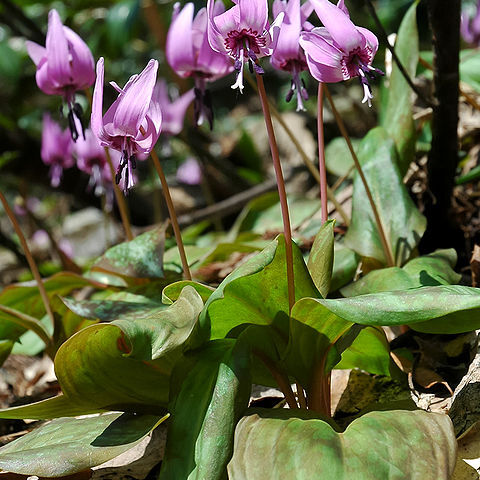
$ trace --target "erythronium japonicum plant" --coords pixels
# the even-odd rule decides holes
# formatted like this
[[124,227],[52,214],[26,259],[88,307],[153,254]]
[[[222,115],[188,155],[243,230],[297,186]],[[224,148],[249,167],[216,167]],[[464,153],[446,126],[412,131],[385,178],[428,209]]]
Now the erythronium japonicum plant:
[[37,67],[36,78],[38,87],[47,94],[63,96],[68,108],[68,118],[72,139],[76,140],[79,135],[75,120],[78,119],[82,125],[82,113],[80,105],[75,102],[75,92],[90,87],[95,79],[94,62],[93,57],[86,43],[74,32],[70,28],[63,26],[57,10],[50,10],[48,20],[48,29],[45,48],[31,41],[26,42],[27,52]]
[[[174,12],[167,36],[166,47],[166,58],[173,70],[181,77],[194,79],[195,86],[194,90],[195,98],[194,109],[195,121],[197,125],[201,125],[205,119],[213,128],[213,113],[209,91],[206,88],[207,83],[218,79],[230,73],[233,69],[231,60],[223,54],[213,50],[208,41],[207,28],[207,8],[202,8],[193,19],[194,3],[187,3],[181,10],[178,2],[174,7]],[[212,4],[214,15],[221,15],[225,10],[222,2],[218,0]]]
[[[359,368],[372,374],[388,376],[395,372],[383,326],[407,325],[417,332],[452,334],[480,328],[480,290],[456,285],[455,252],[442,251],[413,259],[426,222],[408,194],[399,171],[397,144],[384,127],[376,127],[361,141],[358,154],[378,202],[381,218],[386,224],[396,266],[374,270],[339,291],[333,284],[343,268],[334,268],[334,220],[322,222],[305,264],[304,253],[290,238],[285,191],[258,58],[273,51],[276,35],[269,30],[266,2],[241,0],[225,13],[211,1],[208,6],[209,41],[238,68],[235,86],[242,90],[243,62],[248,61],[255,70],[278,179],[286,233],[268,243],[259,235],[233,228],[227,237],[219,233],[222,242],[244,234],[267,247],[247,246],[258,252],[239,265],[216,288],[180,278],[163,263],[164,225],[108,250],[88,271],[89,278],[63,273],[44,281],[46,305],[40,303],[38,290],[29,284],[9,287],[0,292],[0,362],[29,328],[55,350],[55,371],[63,394],[37,403],[0,410],[0,418],[56,419],[0,449],[0,469],[26,475],[57,477],[88,471],[134,446],[170,414],[165,452],[158,480],[210,480],[321,479],[448,480],[456,462],[456,440],[449,416],[369,405],[370,413],[360,414],[342,429],[331,416],[329,375],[333,368]],[[162,104],[155,89],[157,62],[152,59],[142,73],[131,78],[123,89],[113,84],[119,96],[103,116],[103,59],[99,59],[92,112],[92,130],[104,146],[119,150],[127,191],[137,155],[151,153],[160,133]],[[351,24],[344,2],[312,1],[324,26],[302,34],[308,65],[327,75],[321,81],[344,81],[344,75],[361,77],[367,103],[372,96],[366,80],[377,45],[371,33]],[[381,266],[390,263],[381,250],[364,189],[355,178],[351,227],[345,237],[353,260],[352,278],[358,266],[358,255]],[[290,0],[277,18],[285,14],[287,42],[277,53],[286,61],[302,53],[294,48],[299,26],[305,24],[298,1]],[[280,387],[290,408],[248,408],[252,384]],[[77,156],[86,172],[96,164],[94,148],[77,140]],[[193,20],[193,7],[188,5],[174,17],[175,27],[204,22],[205,12]],[[185,106],[193,97],[190,90],[182,98],[170,134],[179,129]],[[55,328],[53,336],[41,320],[51,301]],[[94,287],[96,294],[82,299],[67,296],[83,286]],[[187,53],[186,71],[195,75],[199,67]],[[186,174],[187,181],[195,184],[201,171]],[[397,46],[402,52],[405,39],[398,37]],[[222,244],[236,249],[238,243]],[[103,278],[103,285],[91,278]]]

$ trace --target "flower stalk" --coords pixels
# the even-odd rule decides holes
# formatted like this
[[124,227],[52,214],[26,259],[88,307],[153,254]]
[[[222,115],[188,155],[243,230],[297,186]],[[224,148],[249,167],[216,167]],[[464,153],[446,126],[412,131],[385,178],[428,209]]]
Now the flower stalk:
[[387,240],[384,228],[373,198],[372,194],[362,168],[353,147],[343,121],[339,113],[334,104],[333,99],[329,91],[327,86],[325,86],[324,91],[332,109],[335,119],[340,131],[346,142],[352,156],[353,160],[366,192],[368,200],[372,209],[385,256],[387,260],[388,267],[395,266],[395,262],[391,246]]
[[328,219],[328,211],[327,188],[327,182],[325,158],[324,145],[323,115],[323,94],[324,86],[323,82],[319,82],[318,85],[317,114],[317,127],[318,149],[319,172],[320,176],[320,187],[321,209],[321,219],[323,225]]
[[267,97],[262,76],[256,73],[257,86],[264,116],[269,142],[278,187],[284,230],[286,258],[289,310],[291,310],[295,302],[294,274],[293,263],[292,237],[285,185],[274,131]]
[[181,260],[185,280],[191,280],[192,278],[188,263],[180,229],[177,217],[164,172],[156,152],[153,149],[150,153],[155,169],[159,177],[162,187],[170,218]]

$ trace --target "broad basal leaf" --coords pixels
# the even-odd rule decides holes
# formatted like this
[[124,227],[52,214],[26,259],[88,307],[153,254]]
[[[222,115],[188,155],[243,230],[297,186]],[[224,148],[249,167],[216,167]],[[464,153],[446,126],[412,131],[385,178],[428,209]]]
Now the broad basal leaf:
[[[391,76],[388,80],[389,84],[387,89],[388,95],[388,101],[386,111],[382,118],[381,124],[387,131],[395,143],[398,153],[398,166],[402,177],[406,172],[409,165],[414,159],[416,134],[412,108],[414,100],[414,96],[411,88],[397,65],[393,60]],[[419,43],[416,16],[416,10],[418,2],[414,2],[407,12],[400,25],[395,43],[395,52],[410,77],[415,78],[419,55]]]
[[251,388],[251,381],[249,371],[249,351],[244,349],[233,340],[218,340],[209,343],[203,348],[187,355],[174,371],[172,378],[172,398],[169,404],[169,410],[172,416],[168,431],[166,451],[159,479],[164,480],[193,479],[200,480],[219,480],[225,478],[227,464],[231,457],[233,449],[233,436],[236,423],[247,407]]
[[98,270],[116,274],[121,277],[148,278],[164,278],[163,263],[163,257],[166,225],[162,225],[137,237],[131,241],[122,243],[115,246],[106,251],[104,255],[93,265],[92,270]]
[[83,471],[112,459],[136,445],[154,428],[166,418],[150,415],[136,415],[121,413],[109,413],[104,415],[82,418],[60,418],[47,423],[18,439],[0,448],[0,470],[29,476],[34,475],[41,477],[60,477]]
[[0,411],[0,418],[52,418],[49,413],[52,409],[52,416],[65,416],[109,410],[156,412],[163,412],[167,404],[171,371],[175,363],[181,356],[184,345],[194,330],[198,316],[203,306],[201,299],[194,289],[187,286],[174,304],[165,309],[154,308],[151,314],[134,320],[122,319],[107,323],[93,325],[80,331],[64,343],[59,349],[55,358],[55,371],[64,395],[44,402]]
[[[199,321],[204,331],[210,331],[210,339],[224,338],[233,329],[243,324],[250,324],[269,325],[275,321],[280,322],[287,328],[289,312],[285,254],[285,242],[283,236],[280,236],[261,252],[250,259],[229,275],[225,279],[209,298]],[[296,299],[318,294],[302,258],[302,254],[299,248],[293,243],[295,288]]]
[[[397,155],[394,143],[383,128],[377,127],[369,132],[367,136],[362,140],[358,155],[361,164],[379,214],[382,225],[396,265],[401,266],[408,260],[423,234],[426,226],[425,217],[420,213],[410,197],[403,183],[401,174],[397,166]],[[386,265],[387,261],[373,212],[360,177],[356,174],[354,182],[354,187],[351,224],[345,237],[346,245],[363,257],[370,257]]]
[[294,418],[300,414],[297,410],[258,411],[240,420],[235,431],[234,455],[228,466],[229,480],[264,480],[265,478],[307,480],[315,479],[330,480],[346,479],[365,480],[379,479],[386,480],[448,480],[454,469],[456,457],[456,441],[451,422],[447,415],[420,411],[386,411],[369,413],[353,421],[343,433],[337,433],[325,420]]

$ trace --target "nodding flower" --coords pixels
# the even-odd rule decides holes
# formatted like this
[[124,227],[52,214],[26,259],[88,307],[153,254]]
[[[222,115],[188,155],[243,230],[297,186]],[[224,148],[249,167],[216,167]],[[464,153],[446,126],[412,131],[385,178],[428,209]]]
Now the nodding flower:
[[79,120],[83,135],[82,109],[80,105],[75,102],[75,92],[90,87],[95,81],[94,61],[91,53],[85,42],[74,32],[69,28],[63,25],[57,11],[53,9],[49,12],[48,21],[48,28],[45,47],[30,41],[26,42],[27,52],[37,67],[36,80],[38,87],[45,93],[51,95],[59,95],[63,97],[68,107],[68,120],[72,138],[75,142],[79,135],[75,119]]
[[378,48],[378,41],[375,35],[367,29],[355,26],[349,17],[348,10],[344,4],[344,0],[340,0],[336,6],[328,0],[310,0],[324,27],[315,28],[308,32],[301,32],[300,43],[305,52],[309,69],[313,77],[323,83],[338,82],[359,76],[364,92],[362,103],[368,102],[371,107],[372,93],[368,78],[373,78],[384,73],[371,66],[375,54]]
[[268,21],[268,0],[238,0],[235,5],[225,12],[220,14],[216,13],[214,0],[208,0],[207,6],[208,20],[208,40],[213,50],[227,55],[233,59],[237,77],[232,89],[238,89],[243,94],[243,73],[244,63],[248,61],[251,71],[263,75],[263,70],[258,63],[258,58],[271,55],[277,40],[281,23],[283,19],[283,13],[279,14],[271,26]]
[[460,29],[463,39],[468,43],[473,45],[477,47],[480,46],[480,0],[477,3],[475,14],[472,10],[471,15],[466,9],[462,11],[461,18],[461,24]]
[[116,174],[115,182],[119,184],[124,171],[124,194],[133,187],[134,183],[133,171],[136,167],[136,161],[139,154],[148,155],[154,147],[160,134],[162,117],[159,103],[152,97],[157,77],[158,64],[157,60],[151,60],[140,74],[132,76],[122,89],[114,82],[109,83],[118,93],[118,97],[103,116],[104,59],[100,58],[97,64],[97,75],[93,97],[91,120],[91,128],[93,132],[99,139],[101,145],[121,152],[122,156]]
[[58,187],[60,183],[63,173],[63,169],[72,167],[75,163],[72,156],[73,148],[73,144],[71,139],[69,130],[62,130],[60,126],[55,122],[51,118],[47,113],[43,117],[42,141],[41,146],[41,157],[44,163],[50,166],[50,179],[52,187]]
[[309,30],[313,27],[306,20],[313,10],[309,1],[302,6],[300,4],[300,0],[275,0],[273,4],[273,11],[275,16],[283,12],[285,16],[282,23],[276,46],[271,57],[271,63],[276,69],[290,72],[292,76],[291,87],[286,97],[287,103],[291,100],[296,90],[297,100],[297,111],[305,110],[303,104],[303,100],[308,100],[308,94],[303,81],[300,77],[300,73],[308,68],[305,55],[299,43],[301,30]]
[[[210,94],[205,85],[228,74],[234,70],[230,59],[224,55],[213,50],[208,42],[207,27],[207,8],[202,8],[194,18],[194,3],[187,3],[182,10],[176,2],[172,21],[167,35],[166,46],[166,57],[169,64],[178,75],[184,78],[193,77],[195,86],[194,91],[195,95],[194,106],[195,120],[198,126],[206,119],[213,128],[213,113]],[[222,14],[225,9],[221,0],[217,0],[213,7],[215,14]]]

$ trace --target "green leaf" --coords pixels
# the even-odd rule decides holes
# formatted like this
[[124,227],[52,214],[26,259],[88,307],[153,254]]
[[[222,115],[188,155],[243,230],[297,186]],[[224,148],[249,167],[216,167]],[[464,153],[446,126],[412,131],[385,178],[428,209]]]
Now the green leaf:
[[43,425],[20,438],[0,448],[0,470],[29,476],[34,475],[42,477],[57,477],[74,474],[103,463],[125,452],[137,444],[153,429],[168,416],[162,417],[147,415],[136,415],[121,413],[109,413],[103,415],[78,419],[74,418],[60,418]]
[[[377,127],[369,132],[367,136],[362,140],[358,156],[380,217],[386,237],[392,251],[396,265],[400,266],[408,260],[423,234],[426,227],[425,217],[420,213],[410,197],[402,181],[402,177],[396,164],[396,152],[394,143],[383,128]],[[385,265],[387,261],[373,213],[360,177],[356,175],[354,182],[354,187],[351,224],[345,237],[345,244],[361,256],[373,258]]]
[[[12,285],[4,289],[0,294],[0,304],[25,313],[40,320],[46,313],[41,296],[35,282],[28,282],[28,283]],[[66,272],[62,272],[52,276],[44,281],[44,287],[50,300],[56,295],[67,295],[72,291],[83,287],[90,286],[97,288],[104,288],[104,285],[75,274]],[[15,340],[25,331],[25,327],[13,322],[11,316],[0,311],[0,338]]]
[[[225,279],[210,297],[199,319],[200,324],[204,331],[210,333],[210,339],[216,339],[223,338],[234,328],[244,324],[270,325],[275,321],[284,324],[286,336],[289,312],[284,239],[281,235],[261,252],[250,259],[229,275]],[[316,296],[318,293],[304,263],[300,249],[293,242],[295,289],[296,299],[309,296]]]
[[11,351],[13,346],[13,341],[9,340],[0,340],[0,367],[1,367],[10,354]]
[[334,253],[334,229],[335,220],[329,220],[323,224],[314,241],[307,264],[308,269],[316,287],[324,298],[328,295],[332,276]]
[[[412,108],[413,104],[413,97],[411,88],[394,60],[388,87],[388,101],[385,114],[382,118],[381,124],[387,131],[395,143],[398,153],[398,165],[401,175],[405,175],[409,165],[414,159],[416,134]],[[412,4],[407,12],[399,28],[395,45],[395,52],[410,77],[415,78],[419,55],[419,44],[416,15],[417,1]]]
[[172,417],[167,436],[167,445],[159,480],[198,479],[220,480],[226,477],[226,466],[233,452],[233,436],[236,423],[247,407],[251,388],[251,381],[249,371],[249,351],[238,347],[234,340],[218,340],[209,343],[203,348],[188,355],[174,371],[172,378],[172,399],[169,405]]
[[306,480],[316,479],[329,480],[345,479],[366,480],[376,479],[389,480],[405,479],[414,480],[447,480],[453,471],[456,459],[456,441],[451,421],[447,415],[420,411],[386,411],[369,413],[352,422],[343,433],[337,433],[325,420],[296,418],[298,410],[261,411],[240,420],[235,431],[235,442],[234,455],[228,466],[229,480],[264,480],[267,471],[268,478]]
[[113,247],[106,251],[104,255],[93,265],[92,270],[98,270],[116,274],[121,277],[146,278],[154,279],[164,277],[163,264],[163,257],[165,237],[165,224],[137,237],[129,242],[122,243]]
[[337,290],[349,282],[353,279],[360,260],[359,256],[352,250],[342,244],[344,243],[335,242],[334,247],[334,256],[333,269],[330,289],[332,292]]
[[[326,168],[331,173],[339,177],[346,176],[350,170],[349,179],[353,174],[353,170],[351,170],[354,164],[351,153],[344,138],[342,137],[336,137],[328,143],[325,149]],[[354,150],[357,151],[360,140],[352,138],[351,140]]]
[[162,302],[166,304],[171,304],[178,299],[179,296],[184,287],[188,285],[194,288],[201,297],[203,302],[207,302],[208,299],[215,289],[207,285],[202,284],[197,282],[184,280],[173,283],[165,287],[162,292]]
[[195,336],[195,329],[198,317],[203,305],[200,297],[192,287],[187,286],[174,304],[165,309],[154,308],[151,314],[142,318],[117,320],[107,323],[93,325],[82,330],[65,342],[59,349],[55,358],[55,371],[64,396],[51,399],[45,402],[0,411],[0,418],[16,418],[23,414],[23,418],[50,418],[50,411],[56,415],[66,416],[110,410],[162,413],[168,402],[170,376],[173,366],[180,357],[187,341],[191,335]]
[[384,332],[380,327],[367,327],[362,329],[356,337],[351,345],[342,352],[341,361],[334,367],[337,369],[345,369],[358,368],[362,370],[373,374],[390,376],[390,348]]
[[348,321],[362,325],[381,326],[408,325],[414,330],[431,333],[460,333],[475,330],[480,327],[480,289],[462,286],[441,285],[437,286],[416,288],[403,291],[391,291],[338,299],[303,299],[299,303],[312,300],[322,305],[331,312]]
[[454,271],[452,267],[455,266],[457,257],[454,249],[448,249],[444,250],[438,250],[428,255],[416,258],[407,263],[403,268],[395,267],[387,268],[370,272],[359,280],[345,287],[341,291],[342,295],[348,297],[372,293],[377,293],[385,291],[404,290],[424,286],[430,286],[456,284],[460,281],[461,276]]

